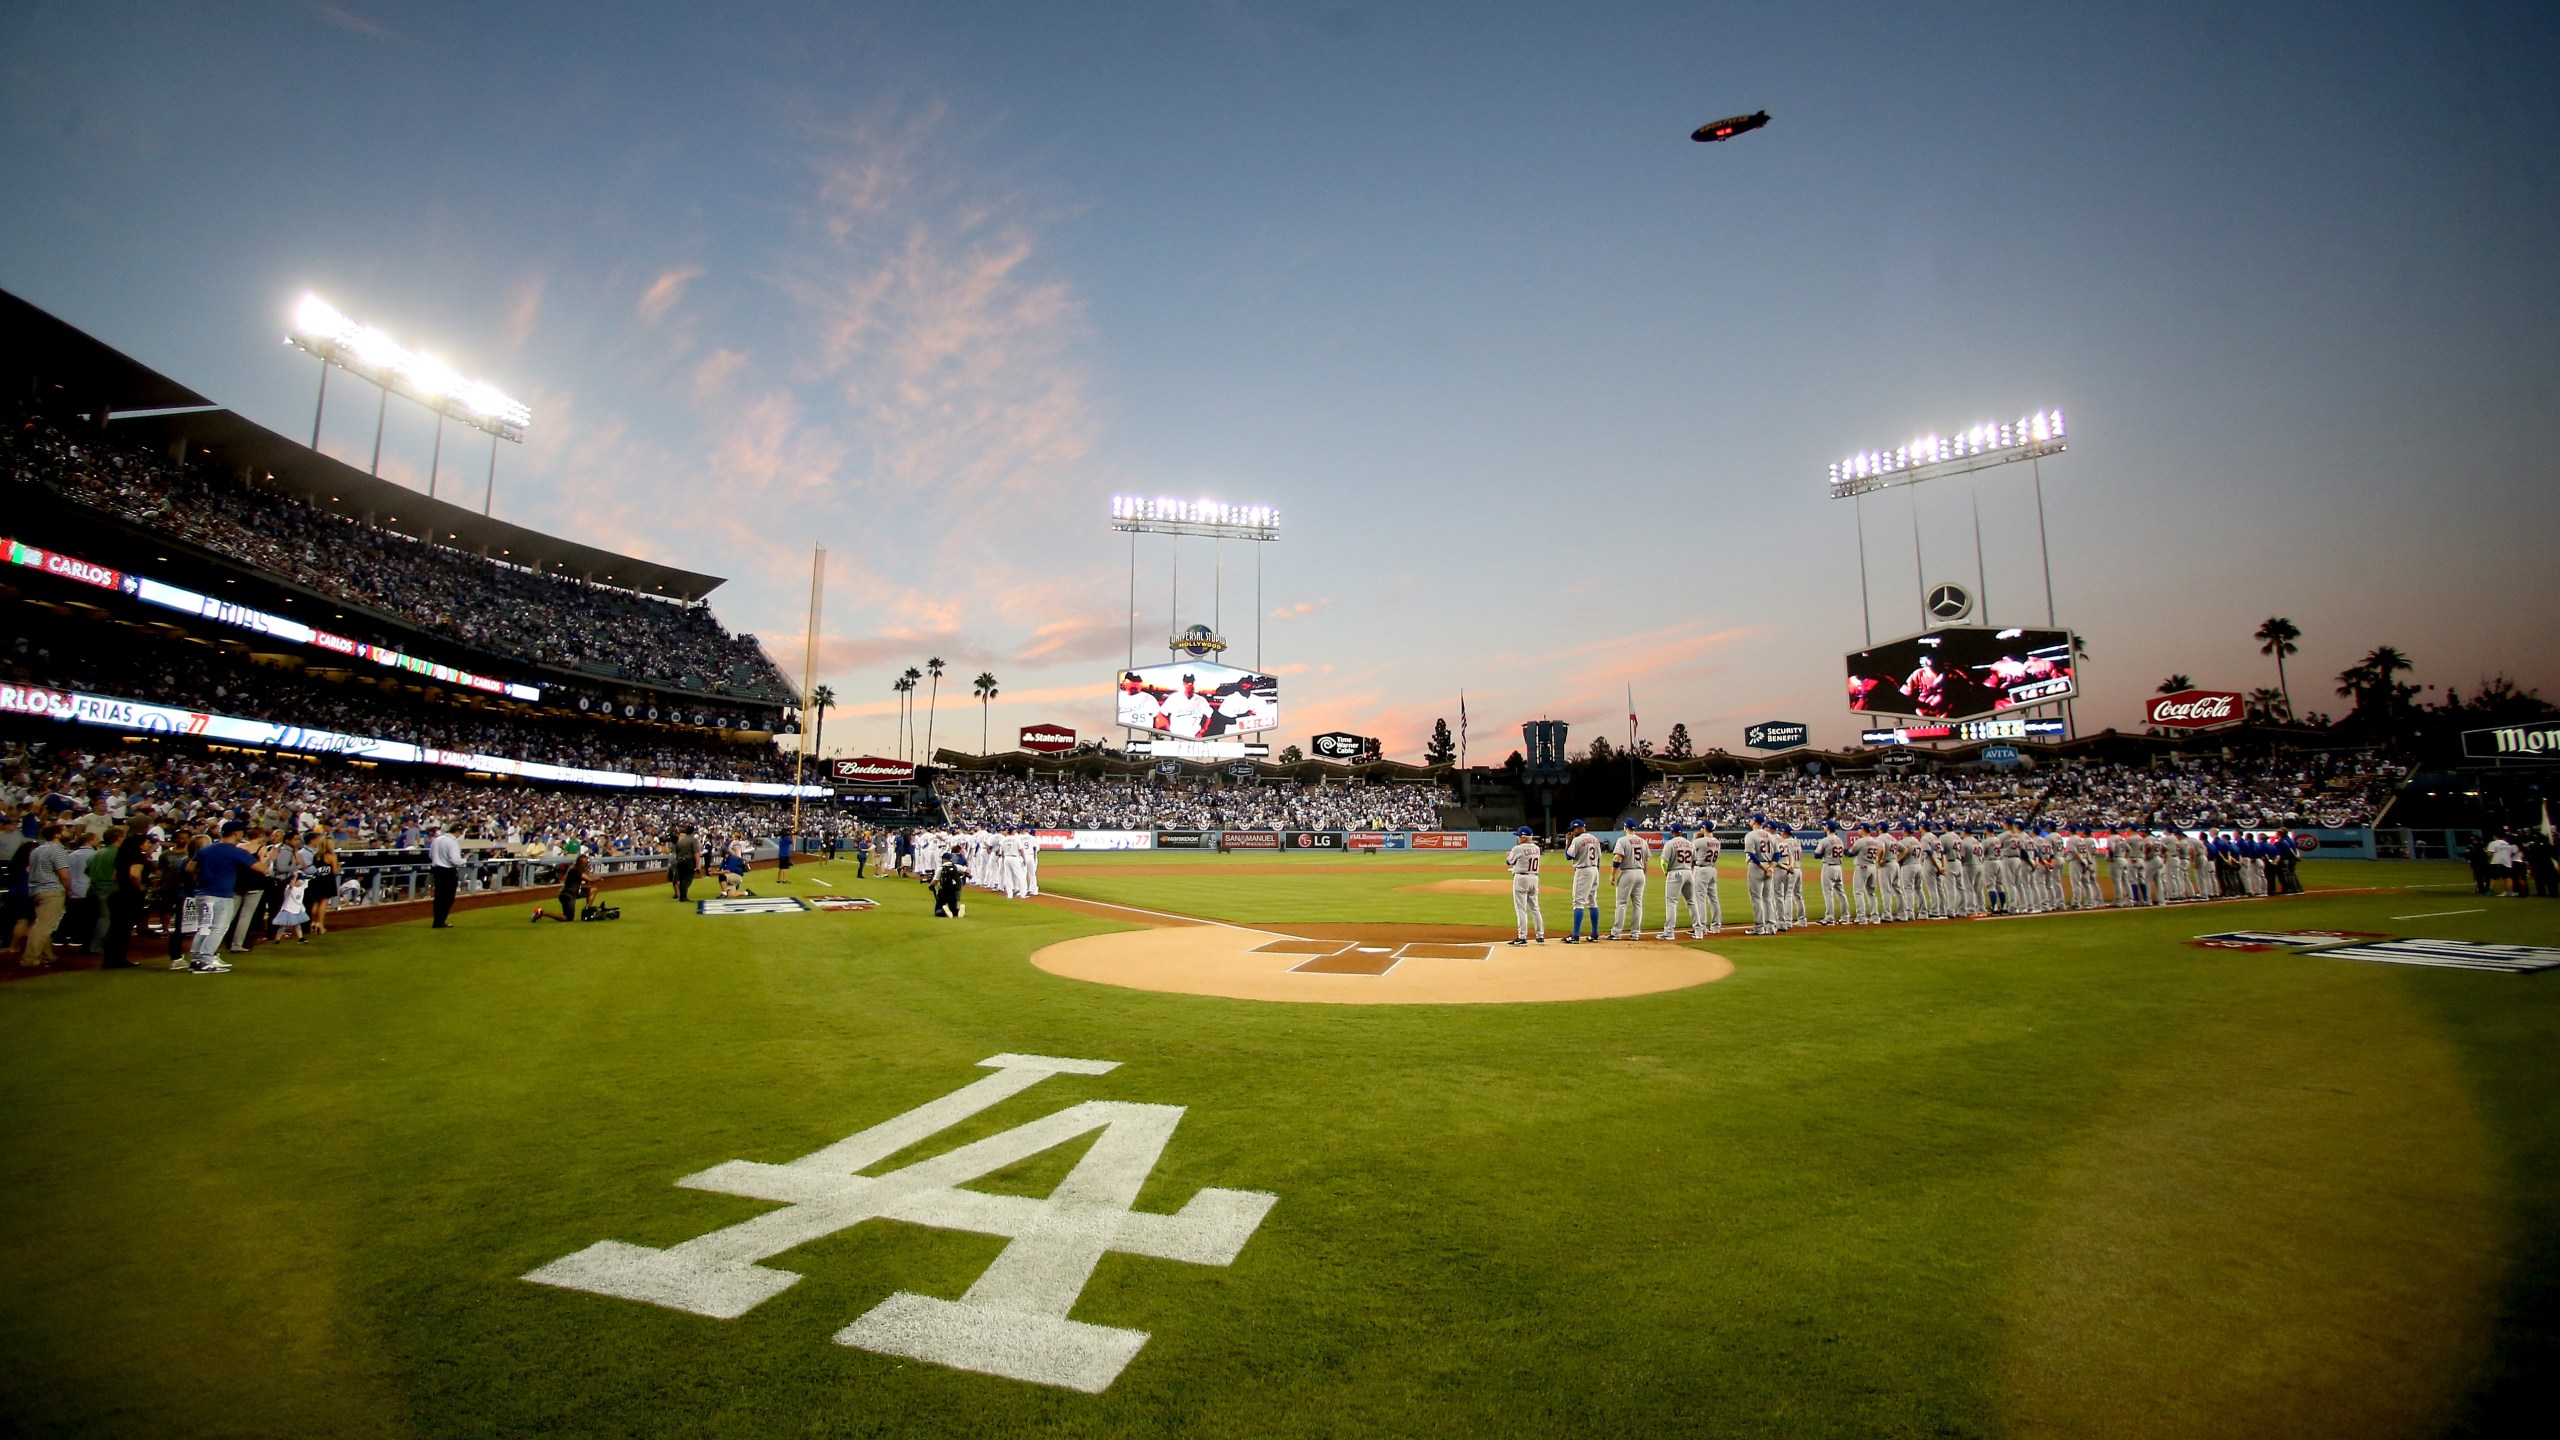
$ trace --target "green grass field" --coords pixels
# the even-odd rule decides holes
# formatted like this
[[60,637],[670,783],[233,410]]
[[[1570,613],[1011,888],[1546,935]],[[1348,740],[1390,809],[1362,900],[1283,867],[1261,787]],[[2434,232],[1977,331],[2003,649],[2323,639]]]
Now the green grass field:
[[[0,1431],[34,1435],[1769,1435],[2317,1436],[2548,1433],[2560,1328],[2560,980],[2192,948],[2193,933],[2264,925],[2560,945],[2560,904],[2476,899],[2456,866],[2335,862],[2305,867],[2310,884],[2378,892],[2117,915],[1721,938],[1735,975],[1689,991],[1563,1005],[1294,1006],[1120,990],[1049,976],[1026,961],[1041,945],[1114,927],[1067,910],[978,898],[964,922],[934,922],[921,887],[804,866],[793,892],[871,894],[880,911],[712,918],[634,890],[619,924],[530,926],[517,907],[261,950],[227,977],[89,972],[0,986],[0,1045],[12,1083],[0,1161]],[[521,1274],[605,1238],[661,1248],[776,1208],[672,1183],[724,1160],[786,1162],[978,1080],[999,1051],[1122,1062],[1107,1076],[1060,1075],[874,1168],[873,1174],[1092,1099],[1188,1107],[1137,1206],[1169,1213],[1209,1186],[1279,1197],[1231,1267],[1108,1254],[1072,1314],[1153,1337],[1103,1394],[1037,1386],[839,1346],[830,1336],[898,1290],[956,1300],[1006,1245],[995,1237],[874,1219],[769,1260],[807,1278],[728,1321],[522,1281]],[[1508,924],[1508,900],[1409,891],[1435,874],[1497,874],[1492,856],[1260,859],[1155,854],[1048,859],[1050,891],[1248,923],[1399,920]],[[1079,1141],[974,1182],[985,1191],[1044,1197],[1084,1151]]]

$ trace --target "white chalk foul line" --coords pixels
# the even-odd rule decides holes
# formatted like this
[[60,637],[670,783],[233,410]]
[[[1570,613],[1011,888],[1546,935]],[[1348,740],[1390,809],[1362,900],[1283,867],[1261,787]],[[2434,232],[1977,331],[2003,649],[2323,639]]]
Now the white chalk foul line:
[[2486,907],[2475,907],[2475,908],[2392,916],[2393,921],[2419,918],[2433,918],[2445,916],[2478,913],[2484,913]]

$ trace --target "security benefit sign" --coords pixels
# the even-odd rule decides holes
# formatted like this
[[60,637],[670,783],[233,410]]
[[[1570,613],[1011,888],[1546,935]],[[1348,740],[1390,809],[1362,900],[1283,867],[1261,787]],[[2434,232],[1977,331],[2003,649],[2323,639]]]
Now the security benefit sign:
[[[720,1320],[735,1319],[797,1283],[801,1274],[765,1263],[795,1248],[878,1218],[997,1236],[1009,1242],[957,1302],[903,1291],[881,1300],[833,1335],[838,1345],[1093,1394],[1107,1389],[1148,1340],[1149,1332],[1074,1321],[1069,1314],[1107,1252],[1223,1268],[1233,1262],[1277,1200],[1267,1193],[1204,1187],[1173,1214],[1138,1211],[1133,1205],[1185,1112],[1180,1106],[1090,1100],[877,1176],[859,1173],[1057,1075],[1102,1075],[1118,1063],[1007,1053],[978,1062],[996,1073],[786,1164],[732,1160],[676,1181],[685,1188],[776,1203],[780,1208],[663,1249],[605,1239],[528,1273],[530,1282],[642,1302]],[[961,1187],[1090,1134],[1091,1146],[1048,1198],[1037,1199]]]
[[1809,729],[1805,723],[1777,721],[1757,723],[1746,727],[1745,742],[1749,748],[1774,751],[1802,747],[1808,743]]

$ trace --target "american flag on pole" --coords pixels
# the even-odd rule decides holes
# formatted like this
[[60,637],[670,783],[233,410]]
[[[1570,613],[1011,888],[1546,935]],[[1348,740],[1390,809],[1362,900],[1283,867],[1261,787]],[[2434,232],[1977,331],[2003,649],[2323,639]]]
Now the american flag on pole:
[[1638,719],[1632,697],[1631,683],[1627,691],[1629,734],[1627,745],[1630,753],[1637,747]]
[[1460,703],[1461,721],[1458,738],[1460,768],[1465,768],[1467,761],[1467,740],[1469,724],[1466,701],[1462,690],[1460,694]]

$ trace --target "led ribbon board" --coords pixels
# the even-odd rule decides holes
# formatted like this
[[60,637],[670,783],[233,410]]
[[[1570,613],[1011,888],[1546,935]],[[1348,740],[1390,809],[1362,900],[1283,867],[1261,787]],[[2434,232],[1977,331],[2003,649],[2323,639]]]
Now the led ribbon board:
[[0,540],[0,550],[9,562],[101,588],[117,590],[133,598],[237,628],[249,630],[453,684],[526,701],[540,701],[540,687],[502,681],[319,630],[297,620],[229,602],[144,577],[11,540]]
[[409,743],[201,712],[112,697],[0,683],[0,712],[66,721],[121,731],[177,735],[243,745],[340,756],[378,762],[426,765],[535,780],[629,790],[670,790],[696,793],[786,798],[824,798],[835,792],[824,787],[603,771],[477,753],[442,750]]

